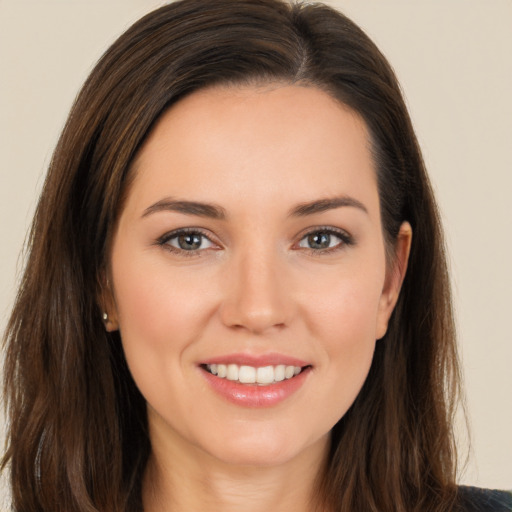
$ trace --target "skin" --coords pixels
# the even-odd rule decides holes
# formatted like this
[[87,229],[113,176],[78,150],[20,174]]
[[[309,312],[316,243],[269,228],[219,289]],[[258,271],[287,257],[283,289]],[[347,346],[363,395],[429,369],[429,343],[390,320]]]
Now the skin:
[[[147,401],[152,453],[144,486],[145,511],[191,510],[310,511],[315,507],[314,487],[326,458],[330,430],[352,404],[366,378],[376,343],[385,333],[405,272],[411,237],[410,227],[404,223],[397,241],[393,266],[387,265],[376,180],[366,127],[360,117],[317,88],[276,84],[268,87],[220,87],[197,92],[176,104],[161,118],[134,162],[135,177],[113,239],[110,275],[112,286],[107,329],[120,329],[127,362],[138,386]],[[206,359],[236,353],[259,355],[271,352],[299,358],[311,366],[302,386],[287,399],[271,407],[244,407],[227,401],[210,387],[199,364]],[[168,199],[216,204],[226,216],[218,218],[151,206]],[[178,238],[161,237],[182,228],[197,228],[205,235],[198,250],[180,250]],[[341,197],[354,203],[306,215],[289,214],[300,205]],[[311,247],[308,233],[331,229],[329,248]]]

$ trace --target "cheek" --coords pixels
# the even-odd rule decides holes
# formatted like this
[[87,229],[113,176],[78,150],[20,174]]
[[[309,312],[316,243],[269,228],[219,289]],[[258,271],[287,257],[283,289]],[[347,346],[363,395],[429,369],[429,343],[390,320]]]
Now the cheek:
[[325,373],[325,401],[329,403],[332,424],[336,423],[346,412],[352,404],[365,381],[372,361],[377,337],[376,331],[380,296],[379,279],[355,277],[339,280],[337,286],[331,286],[328,293],[323,294],[318,300],[309,302],[308,326],[321,347],[322,356],[319,371]]
[[187,396],[187,389],[185,384],[190,378],[190,349],[200,337],[211,308],[211,297],[206,293],[201,293],[204,283],[204,277],[185,272],[172,272],[165,263],[156,262],[150,258],[113,258],[113,279],[120,333],[127,364],[137,386],[149,404],[159,411],[167,411],[171,408],[179,407],[183,396]]
[[332,350],[351,349],[357,350],[361,343],[368,341],[375,342],[382,286],[384,279],[384,273],[368,271],[364,274],[353,273],[327,282],[323,293],[310,293],[306,295],[315,298],[305,306],[309,311],[308,317],[311,323],[311,329],[321,333],[320,337],[326,341]]
[[208,296],[200,292],[201,286],[196,277],[188,275],[188,279],[178,272],[170,272],[168,266],[146,259],[120,258],[113,262],[116,306],[121,336],[126,352],[135,352],[146,357],[154,357],[161,362],[166,356],[181,351],[200,334],[201,322],[207,309]]
[[352,388],[351,383],[358,387],[362,384],[371,363],[376,340],[377,301],[375,296],[355,292],[351,294],[348,289],[346,292],[332,298],[332,308],[326,314],[319,316],[322,322],[323,337],[326,341],[325,349],[328,353],[331,362],[340,373],[345,385]]

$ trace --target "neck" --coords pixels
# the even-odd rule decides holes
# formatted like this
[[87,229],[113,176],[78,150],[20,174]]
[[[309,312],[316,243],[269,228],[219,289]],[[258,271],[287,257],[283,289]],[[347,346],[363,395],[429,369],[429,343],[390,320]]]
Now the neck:
[[247,512],[290,512],[309,512],[322,510],[316,491],[322,475],[328,448],[328,439],[322,438],[293,459],[277,466],[246,466],[226,463],[196,449],[194,455],[175,448],[163,450],[154,449],[148,465],[143,486],[144,512],[172,512],[186,510],[192,512],[208,510],[210,512],[231,512],[243,510]]

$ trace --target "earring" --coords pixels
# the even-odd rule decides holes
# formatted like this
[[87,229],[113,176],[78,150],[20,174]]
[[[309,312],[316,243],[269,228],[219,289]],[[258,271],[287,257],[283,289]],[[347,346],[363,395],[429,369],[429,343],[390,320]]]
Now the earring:
[[105,311],[103,314],[103,321],[106,322],[108,321],[108,315]]

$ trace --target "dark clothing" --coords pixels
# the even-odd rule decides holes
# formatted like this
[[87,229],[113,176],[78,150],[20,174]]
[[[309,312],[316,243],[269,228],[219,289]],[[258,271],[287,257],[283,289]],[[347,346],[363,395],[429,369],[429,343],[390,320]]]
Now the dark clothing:
[[460,486],[459,489],[459,495],[461,506],[461,511],[468,512],[512,512],[512,492],[477,488],[476,487]]

